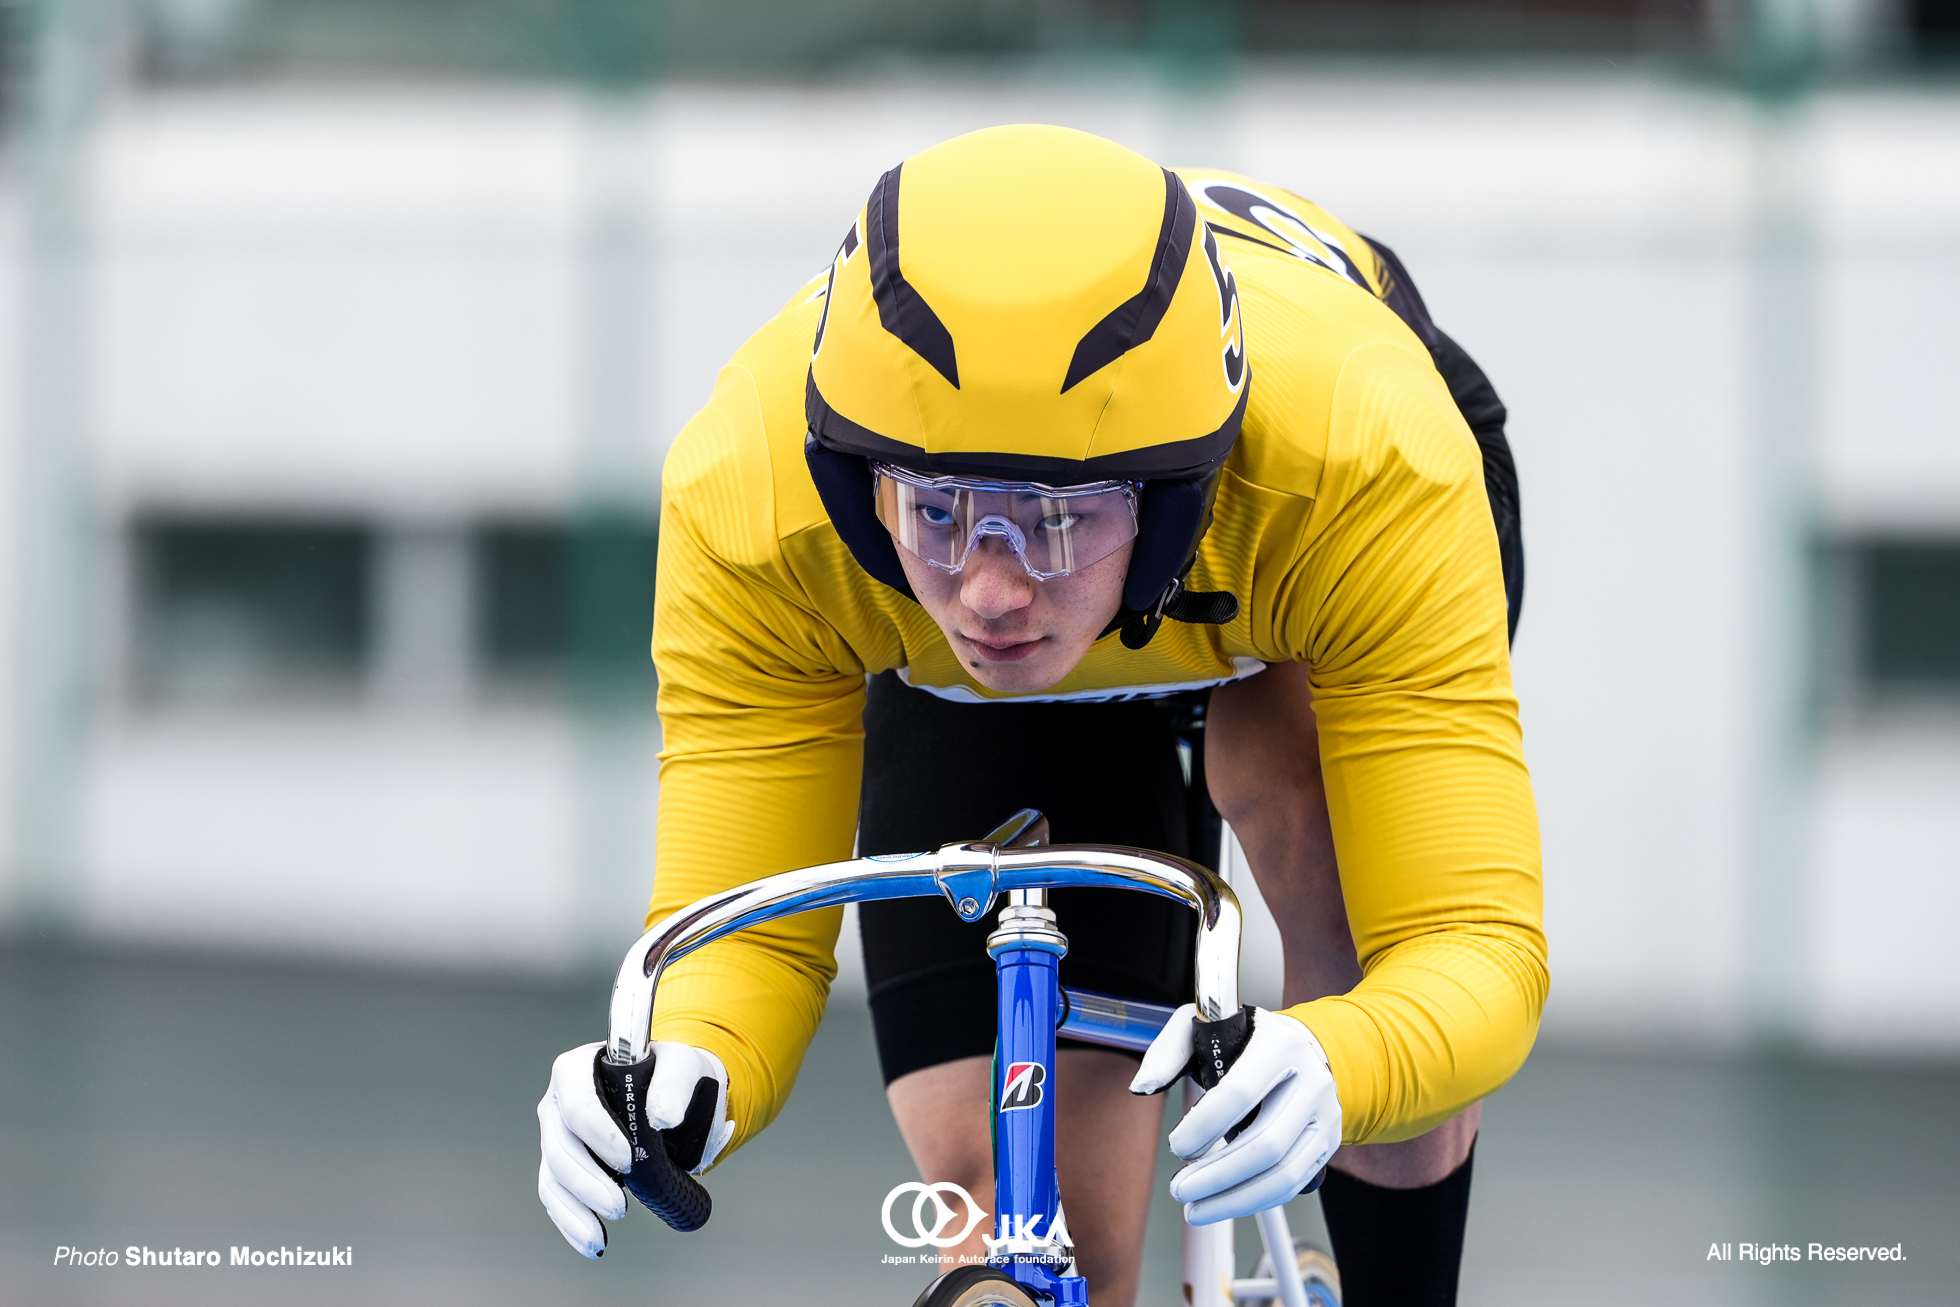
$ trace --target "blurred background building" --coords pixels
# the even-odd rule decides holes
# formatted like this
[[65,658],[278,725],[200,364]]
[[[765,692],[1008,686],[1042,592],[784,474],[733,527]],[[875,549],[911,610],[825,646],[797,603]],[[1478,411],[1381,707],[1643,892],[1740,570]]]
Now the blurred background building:
[[[1104,133],[1168,163],[1230,167],[1303,193],[1401,253],[1439,321],[1483,363],[1512,411],[1531,574],[1515,660],[1542,817],[1556,984],[1545,1028],[1553,1043],[1934,1056],[1960,1046],[1960,472],[1960,4],[1953,0],[664,0],[24,0],[6,7],[8,144],[0,187],[0,547],[1,929],[22,947],[146,949],[586,979],[635,935],[655,863],[649,622],[660,457],[738,343],[821,270],[877,174],[915,149],[985,124],[1041,119]],[[1278,993],[1268,925],[1254,982]]]
[[1471,3],[666,4],[588,0],[56,0],[11,9],[13,140],[6,177],[8,331],[0,404],[15,526],[4,583],[11,685],[5,913],[19,926],[194,945],[552,969],[613,952],[631,932],[652,864],[645,640],[659,459],[734,347],[821,267],[872,178],[924,144],[988,123],[1039,118],[1102,131],[1159,158],[1239,169],[1305,193],[1401,252],[1443,322],[1476,352],[1508,401],[1530,512],[1530,599],[1516,657],[1543,809],[1558,970],[1554,1029],[1736,1036],[1756,1014],[1812,1039],[1960,1047],[1960,953],[1943,944],[1960,881],[1960,423],[1951,405],[1960,274],[1960,99],[1941,72],[1960,8],[1845,0],[1790,11],[1814,27],[1782,35],[1747,6],[1566,0]]

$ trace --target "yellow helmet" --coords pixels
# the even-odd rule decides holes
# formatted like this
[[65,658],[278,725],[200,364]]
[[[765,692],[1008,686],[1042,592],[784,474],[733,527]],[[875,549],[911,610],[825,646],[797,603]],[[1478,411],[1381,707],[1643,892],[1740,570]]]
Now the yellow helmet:
[[1182,180],[1131,150],[1087,133],[1050,126],[1009,126],[969,133],[915,155],[881,177],[834,258],[806,385],[807,458],[835,525],[867,572],[909,593],[889,536],[874,518],[867,459],[920,472],[1066,485],[1120,478],[1143,485],[1137,541],[1125,590],[1126,617],[1159,613],[1174,600],[1208,518],[1211,487],[1239,432],[1249,381],[1236,285]]

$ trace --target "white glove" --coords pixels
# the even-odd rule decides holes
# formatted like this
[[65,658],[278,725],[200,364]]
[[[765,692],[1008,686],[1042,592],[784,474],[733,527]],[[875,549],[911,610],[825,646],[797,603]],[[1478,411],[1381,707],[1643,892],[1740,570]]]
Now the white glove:
[[[1297,1018],[1255,1008],[1251,1038],[1231,1068],[1186,1114],[1167,1139],[1174,1154],[1190,1163],[1171,1180],[1170,1194],[1185,1205],[1186,1220],[1195,1226],[1248,1215],[1288,1202],[1322,1169],[1341,1142],[1341,1111],[1327,1059],[1314,1035]],[[1189,1003],[1177,1009],[1148,1050],[1131,1088],[1132,1093],[1152,1094],[1178,1079],[1192,1057],[1196,1010]],[[1258,1114],[1242,1133],[1227,1143],[1225,1134],[1256,1107]]]
[[[620,1219],[628,1206],[624,1188],[601,1168],[600,1162],[624,1175],[633,1160],[626,1138],[613,1119],[600,1094],[593,1066],[604,1044],[594,1042],[566,1052],[554,1061],[549,1087],[538,1105],[542,1158],[537,1192],[548,1214],[570,1244],[589,1259],[604,1255],[607,1231],[599,1218]],[[697,1175],[708,1169],[733,1135],[735,1124],[726,1118],[728,1075],[722,1062],[711,1052],[680,1043],[656,1042],[650,1046],[656,1064],[648,1085],[645,1109],[647,1122],[660,1131],[680,1126],[701,1080],[711,1078],[718,1090],[700,1159],[690,1170]]]

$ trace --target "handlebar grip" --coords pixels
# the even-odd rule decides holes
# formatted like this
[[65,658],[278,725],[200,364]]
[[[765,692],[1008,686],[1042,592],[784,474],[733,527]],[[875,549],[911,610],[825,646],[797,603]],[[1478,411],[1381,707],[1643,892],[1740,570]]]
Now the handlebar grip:
[[[1247,1004],[1238,1012],[1217,1022],[1196,1021],[1193,1030],[1193,1055],[1189,1073],[1199,1086],[1209,1092],[1235,1063],[1251,1039],[1255,1007]],[[1256,1107],[1225,1133],[1226,1142],[1234,1141],[1256,1118],[1260,1108]],[[1303,1195],[1319,1189],[1324,1181],[1327,1168],[1323,1166],[1299,1192]]]
[[627,1138],[634,1161],[629,1171],[622,1175],[600,1161],[607,1171],[647,1208],[677,1232],[692,1232],[706,1224],[712,1212],[712,1200],[707,1190],[670,1155],[671,1144],[666,1136],[644,1120],[645,1099],[657,1055],[650,1055],[639,1063],[622,1066],[607,1061],[603,1047],[595,1055],[595,1082],[611,1116]]
[[[1193,1052],[1189,1072],[1194,1082],[1206,1091],[1213,1089],[1242,1054],[1252,1035],[1254,1006],[1246,1005],[1237,1012],[1218,1021],[1197,1020],[1193,1027]],[[1236,1139],[1258,1113],[1256,1108],[1225,1134],[1226,1141]]]

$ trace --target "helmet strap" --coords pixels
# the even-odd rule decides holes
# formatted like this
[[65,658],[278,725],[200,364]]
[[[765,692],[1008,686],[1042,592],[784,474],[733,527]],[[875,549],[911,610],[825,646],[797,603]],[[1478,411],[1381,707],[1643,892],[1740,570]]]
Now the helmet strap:
[[1208,529],[1220,473],[1216,471],[1200,480],[1146,482],[1142,504],[1139,546],[1132,559],[1120,609],[1102,634],[1120,630],[1124,647],[1138,651],[1148,644],[1165,619],[1221,625],[1234,619],[1240,607],[1236,598],[1227,592],[1189,591],[1184,583],[1195,561],[1199,544]]
[[832,523],[860,566],[872,577],[909,598],[915,599],[889,531],[877,520],[871,470],[866,458],[827,449],[813,433],[806,436],[804,451],[810,473]]
[[1184,578],[1190,568],[1187,563],[1186,571],[1171,582],[1147,612],[1126,609],[1120,612],[1109,629],[1120,629],[1122,643],[1127,649],[1140,650],[1150,643],[1165,618],[1195,624],[1227,624],[1237,617],[1240,607],[1237,597],[1227,591],[1205,592],[1185,589]]

